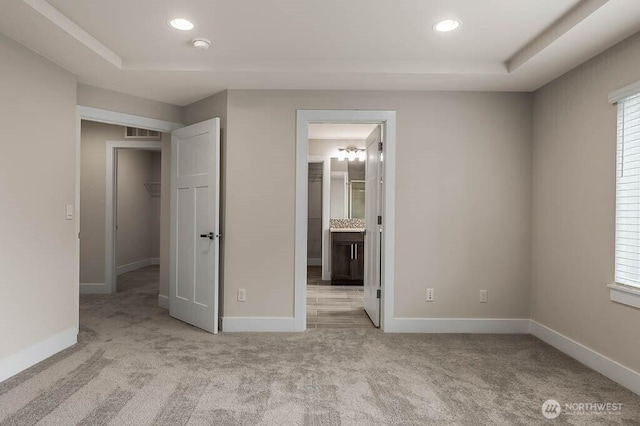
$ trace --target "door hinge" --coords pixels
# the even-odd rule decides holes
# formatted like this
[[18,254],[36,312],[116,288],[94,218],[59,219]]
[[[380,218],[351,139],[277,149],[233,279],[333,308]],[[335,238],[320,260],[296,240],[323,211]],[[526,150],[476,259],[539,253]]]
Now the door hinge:
[[379,142],[378,147],[379,152],[383,152],[383,142]]
[[379,215],[377,219],[377,223],[378,225],[382,225],[382,216]]
[[381,291],[382,290],[378,289],[376,295],[377,295],[377,299],[380,299],[381,297]]

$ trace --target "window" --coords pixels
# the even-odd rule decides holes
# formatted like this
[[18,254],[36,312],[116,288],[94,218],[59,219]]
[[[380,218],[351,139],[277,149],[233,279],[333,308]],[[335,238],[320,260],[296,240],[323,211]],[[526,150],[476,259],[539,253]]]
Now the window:
[[628,285],[640,288],[640,94],[618,101],[617,128],[617,169],[616,188],[615,281],[620,284]]
[[617,104],[617,151],[616,186],[615,253],[615,283],[609,285],[611,300],[633,306],[640,307],[640,94],[636,91],[634,95],[629,95],[615,100]]

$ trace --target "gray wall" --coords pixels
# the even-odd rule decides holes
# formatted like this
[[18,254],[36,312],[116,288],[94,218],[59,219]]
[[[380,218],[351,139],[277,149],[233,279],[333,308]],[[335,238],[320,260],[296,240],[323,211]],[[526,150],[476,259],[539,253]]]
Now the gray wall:
[[[415,318],[450,317],[529,318],[531,239],[531,138],[532,95],[517,93],[482,93],[229,90],[228,95],[226,171],[225,292],[230,296],[224,298],[225,317],[293,317],[294,281],[295,122],[297,109],[368,109],[397,111],[396,251],[395,312],[398,317]],[[438,301],[433,304],[424,302],[426,287],[435,287]],[[479,289],[488,289],[491,295],[489,304],[478,304]],[[238,288],[247,289],[247,302],[238,303],[233,296]],[[260,206],[269,205],[258,214],[252,206]]]
[[74,76],[22,46],[0,34],[0,124],[3,130],[0,160],[0,275],[0,359],[16,353],[62,332],[73,333],[78,326],[78,280],[76,220],[65,220],[65,204],[75,205],[76,135],[76,81]]
[[77,104],[106,110],[124,113],[167,121],[178,123],[184,123],[184,108],[174,105],[142,98],[82,84],[77,84]]
[[117,176],[117,197],[116,266],[118,267],[159,257],[160,227],[160,219],[159,198],[152,198],[144,184],[152,181],[153,169],[153,160],[160,161],[160,157],[149,151],[129,149],[120,149],[117,154],[118,159]]
[[228,92],[224,91],[208,97],[184,107],[184,121],[185,125],[189,125],[217,117],[221,118],[221,126],[224,130],[226,126],[227,110],[227,102]]
[[[82,219],[81,224],[80,259],[80,283],[97,284],[104,283],[106,200],[106,141],[124,141],[124,127],[87,121],[81,121],[81,177],[80,182]],[[169,212],[169,177],[167,171],[166,176],[161,176],[162,184],[160,246],[160,283],[165,283],[168,290]],[[162,162],[170,161],[170,135],[162,134]],[[169,166],[163,163],[163,170],[169,170]],[[147,158],[151,163],[151,156]],[[151,173],[151,165],[148,172]]]
[[[161,230],[161,197],[153,197],[151,200],[150,224],[151,228],[150,242],[151,248],[150,254],[152,258],[160,258],[160,251],[161,240],[160,236]],[[150,180],[153,182],[162,182],[162,157],[161,152],[151,152],[151,173]]]
[[640,33],[619,44],[536,92],[534,97],[533,198],[532,318],[549,327],[635,370],[640,372],[640,310],[611,302],[606,285],[614,280],[615,170],[616,158],[616,106],[607,102],[607,93],[640,79]]

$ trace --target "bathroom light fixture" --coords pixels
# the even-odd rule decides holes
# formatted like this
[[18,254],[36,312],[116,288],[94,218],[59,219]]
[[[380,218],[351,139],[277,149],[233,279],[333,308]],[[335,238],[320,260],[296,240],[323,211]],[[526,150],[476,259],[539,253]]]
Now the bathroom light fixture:
[[460,26],[460,22],[456,20],[450,19],[446,19],[448,20],[443,20],[436,23],[433,27],[434,30],[438,32],[447,32],[452,31],[456,29]]
[[207,50],[211,44],[210,40],[203,38],[197,38],[192,41],[194,48],[201,50]]
[[338,157],[339,161],[344,161],[346,158],[350,161],[358,160],[359,161],[364,161],[366,156],[365,149],[356,148],[355,146],[348,146],[350,147],[338,149]]
[[182,18],[174,18],[169,21],[169,25],[170,25],[174,28],[179,30],[186,31],[192,30],[194,28],[194,24],[190,21],[186,19]]

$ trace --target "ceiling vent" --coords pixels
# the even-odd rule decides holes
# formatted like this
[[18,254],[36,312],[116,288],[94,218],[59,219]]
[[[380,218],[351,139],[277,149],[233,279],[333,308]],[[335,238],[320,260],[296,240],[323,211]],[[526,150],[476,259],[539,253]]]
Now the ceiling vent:
[[131,127],[127,126],[125,129],[125,139],[135,139],[154,140],[158,141],[161,140],[161,132],[153,130]]

